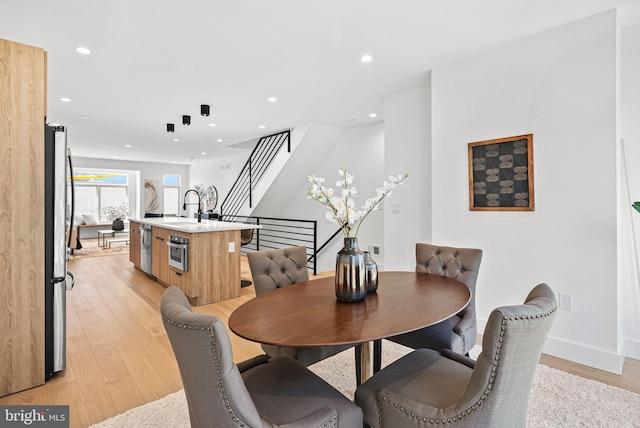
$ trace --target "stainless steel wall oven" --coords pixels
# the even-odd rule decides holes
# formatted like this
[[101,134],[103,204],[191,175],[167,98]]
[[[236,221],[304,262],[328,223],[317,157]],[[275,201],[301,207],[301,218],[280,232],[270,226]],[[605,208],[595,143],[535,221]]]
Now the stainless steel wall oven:
[[182,237],[183,236],[170,235],[167,244],[169,248],[168,254],[169,258],[169,265],[174,267],[183,271],[188,271],[188,248],[189,242],[188,238]]

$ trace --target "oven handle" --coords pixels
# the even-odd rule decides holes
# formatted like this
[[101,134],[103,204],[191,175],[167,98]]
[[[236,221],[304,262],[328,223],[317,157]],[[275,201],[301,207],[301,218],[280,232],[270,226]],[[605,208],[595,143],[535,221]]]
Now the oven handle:
[[167,240],[167,245],[170,247],[181,249],[187,249],[188,247],[188,243],[183,244],[175,243],[168,241]]

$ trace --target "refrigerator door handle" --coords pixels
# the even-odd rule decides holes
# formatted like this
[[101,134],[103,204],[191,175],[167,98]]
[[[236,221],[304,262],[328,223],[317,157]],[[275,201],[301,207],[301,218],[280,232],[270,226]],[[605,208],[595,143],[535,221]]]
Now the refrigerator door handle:
[[68,172],[70,183],[70,194],[71,198],[70,205],[69,224],[69,228],[67,242],[67,261],[69,257],[70,249],[74,243],[72,243],[73,230],[74,226],[75,202],[75,185],[71,151],[67,146],[66,151],[67,162],[68,168]]
[[55,141],[53,157],[54,167],[53,165],[54,177],[54,203],[52,215],[53,217],[53,281],[63,281],[66,279],[67,257],[67,242],[66,237],[67,233],[66,210],[67,176],[67,147],[66,134],[63,128],[56,128],[54,137]]

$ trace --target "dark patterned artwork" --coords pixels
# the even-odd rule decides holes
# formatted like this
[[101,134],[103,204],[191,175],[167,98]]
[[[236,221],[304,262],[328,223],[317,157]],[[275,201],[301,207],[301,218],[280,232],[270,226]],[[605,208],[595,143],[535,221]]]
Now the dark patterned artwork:
[[468,147],[469,164],[470,204],[470,210],[534,210],[533,163],[532,134],[470,143]]

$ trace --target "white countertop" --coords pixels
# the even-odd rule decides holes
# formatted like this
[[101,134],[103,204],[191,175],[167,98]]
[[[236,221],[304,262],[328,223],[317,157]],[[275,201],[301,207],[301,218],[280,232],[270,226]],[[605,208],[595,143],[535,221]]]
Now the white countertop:
[[183,232],[188,233],[212,232],[233,230],[254,229],[262,228],[258,225],[239,222],[229,222],[214,220],[203,219],[199,224],[195,218],[192,219],[183,217],[164,217],[162,218],[129,219],[132,222],[137,222],[141,224],[146,224]]

